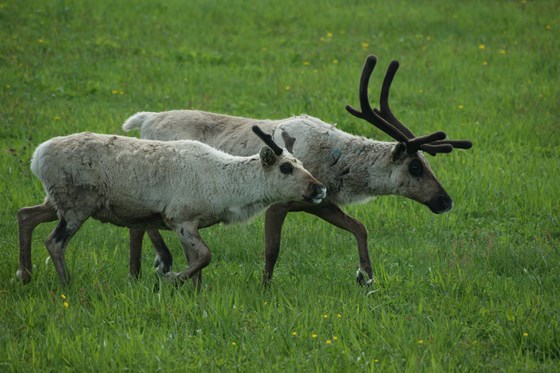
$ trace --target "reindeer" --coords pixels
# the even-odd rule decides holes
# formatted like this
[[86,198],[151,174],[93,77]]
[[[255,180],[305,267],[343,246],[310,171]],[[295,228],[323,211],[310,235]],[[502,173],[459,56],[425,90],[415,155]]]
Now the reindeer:
[[[359,258],[359,268],[356,275],[358,283],[369,285],[373,280],[373,272],[368,250],[367,231],[362,223],[343,212],[340,206],[365,200],[377,196],[393,194],[406,197],[426,205],[433,213],[440,214],[449,211],[453,205],[452,200],[432,171],[424,154],[450,153],[454,148],[469,149],[473,144],[469,141],[448,141],[444,132],[438,131],[426,136],[417,137],[392,114],[389,104],[389,91],[399,65],[396,60],[390,63],[383,82],[380,97],[380,109],[371,109],[367,90],[370,78],[378,59],[371,54],[366,60],[362,71],[359,88],[361,111],[348,105],[346,109],[354,116],[370,123],[397,141],[381,142],[346,133],[316,118],[304,115],[280,120],[260,120],[223,115],[192,110],[180,110],[156,113],[150,112],[140,112],[127,119],[123,126],[126,131],[140,127],[142,138],[164,140],[195,139],[232,154],[244,155],[256,151],[257,144],[249,135],[251,126],[257,124],[272,134],[277,142],[281,142],[302,161],[306,168],[326,186],[330,192],[320,205],[313,205],[300,202],[278,203],[268,207],[265,216],[265,265],[263,279],[265,286],[271,281],[280,248],[281,232],[284,221],[289,212],[305,212],[316,216],[354,235],[357,241]],[[132,229],[130,233],[130,270],[133,275],[139,275],[142,238],[144,231]],[[156,266],[171,267],[171,254],[157,231],[148,229],[148,234],[157,251]],[[291,143],[287,133],[293,134],[299,141],[295,144]]]
[[45,202],[41,205],[19,209],[17,214],[20,234],[20,261],[17,277],[27,284],[31,276],[31,239],[34,228],[40,223],[58,219],[59,223],[49,236],[45,243],[63,286],[71,280],[65,262],[65,252],[68,242],[89,217],[120,226],[145,229],[171,229],[177,234],[183,246],[189,265],[182,273],[167,273],[169,279],[179,283],[191,278],[197,289],[201,282],[200,270],[210,264],[211,252],[199,235],[198,230],[222,222],[227,224],[246,221],[273,203],[305,200],[312,204],[319,204],[326,194],[325,187],[303,168],[302,163],[276,144],[270,135],[265,134],[257,125],[251,129],[265,144],[256,155],[243,157],[227,154],[198,141],[186,140],[166,142],[142,140],[129,137],[84,133],[52,138],[37,147],[31,161],[31,170],[42,181],[46,194]]

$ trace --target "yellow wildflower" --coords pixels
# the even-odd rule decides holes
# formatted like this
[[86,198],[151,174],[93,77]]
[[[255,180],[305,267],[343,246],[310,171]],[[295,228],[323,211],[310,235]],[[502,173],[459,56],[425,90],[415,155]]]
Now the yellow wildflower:
[[329,345],[333,342],[329,339],[327,339],[326,342],[327,345]]
[[487,47],[483,44],[479,44],[479,49],[481,50],[483,50]]
[[319,336],[315,333],[312,333],[311,336],[311,338],[315,339],[316,338]]

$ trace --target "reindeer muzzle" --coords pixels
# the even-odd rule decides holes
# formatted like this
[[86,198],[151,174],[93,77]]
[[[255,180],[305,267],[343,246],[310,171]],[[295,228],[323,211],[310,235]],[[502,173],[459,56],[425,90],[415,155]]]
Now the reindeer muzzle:
[[313,183],[309,185],[308,190],[305,196],[304,197],[305,200],[313,204],[318,204],[322,202],[322,201],[326,196],[327,189],[326,188],[323,184],[319,183]]
[[433,213],[439,214],[447,212],[451,210],[453,206],[453,202],[451,198],[447,195],[442,195],[444,196],[439,196],[434,198],[426,203],[425,203],[430,209]]

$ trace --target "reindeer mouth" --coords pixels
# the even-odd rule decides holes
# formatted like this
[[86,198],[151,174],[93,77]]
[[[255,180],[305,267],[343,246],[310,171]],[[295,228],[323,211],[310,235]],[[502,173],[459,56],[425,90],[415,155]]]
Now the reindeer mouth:
[[316,205],[322,202],[322,201],[326,196],[326,187],[322,185],[314,185],[312,189],[313,189],[313,194],[310,196],[303,196],[305,200],[315,205]]

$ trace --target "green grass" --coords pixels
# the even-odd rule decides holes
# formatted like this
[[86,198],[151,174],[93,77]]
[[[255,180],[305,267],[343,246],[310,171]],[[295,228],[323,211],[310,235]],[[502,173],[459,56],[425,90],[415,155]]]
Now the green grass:
[[[0,205],[0,245],[4,258],[0,266],[0,371],[210,371],[555,371],[560,369],[560,315],[557,307],[560,281],[560,144],[559,116],[560,80],[559,5],[558,1],[366,1],[296,2],[188,1],[0,1]],[[28,169],[33,148],[51,137],[85,130],[121,134],[121,122],[136,111],[190,108],[261,118],[280,118],[305,112],[355,134],[387,140],[377,129],[346,114],[345,104],[358,105],[358,80],[363,61],[369,52],[378,55],[380,63],[372,81],[371,96],[377,98],[383,73],[391,58],[402,61],[391,95],[393,111],[418,135],[442,129],[453,138],[472,138],[474,149],[430,158],[431,165],[455,202],[454,210],[438,217],[419,204],[397,197],[387,197],[345,209],[367,225],[376,284],[372,290],[354,285],[358,257],[353,237],[309,216],[290,214],[284,227],[283,247],[271,289],[261,289],[263,217],[243,226],[209,228],[202,233],[213,253],[213,261],[204,273],[204,290],[196,295],[189,284],[179,289],[163,284],[159,293],[153,292],[152,249],[145,242],[142,279],[133,282],[128,276],[128,232],[90,220],[70,243],[67,258],[73,284],[62,290],[42,242],[55,224],[37,227],[33,248],[34,278],[26,287],[13,278],[18,265],[17,209],[42,202],[43,189]],[[186,264],[176,239],[166,233],[179,269]]]

